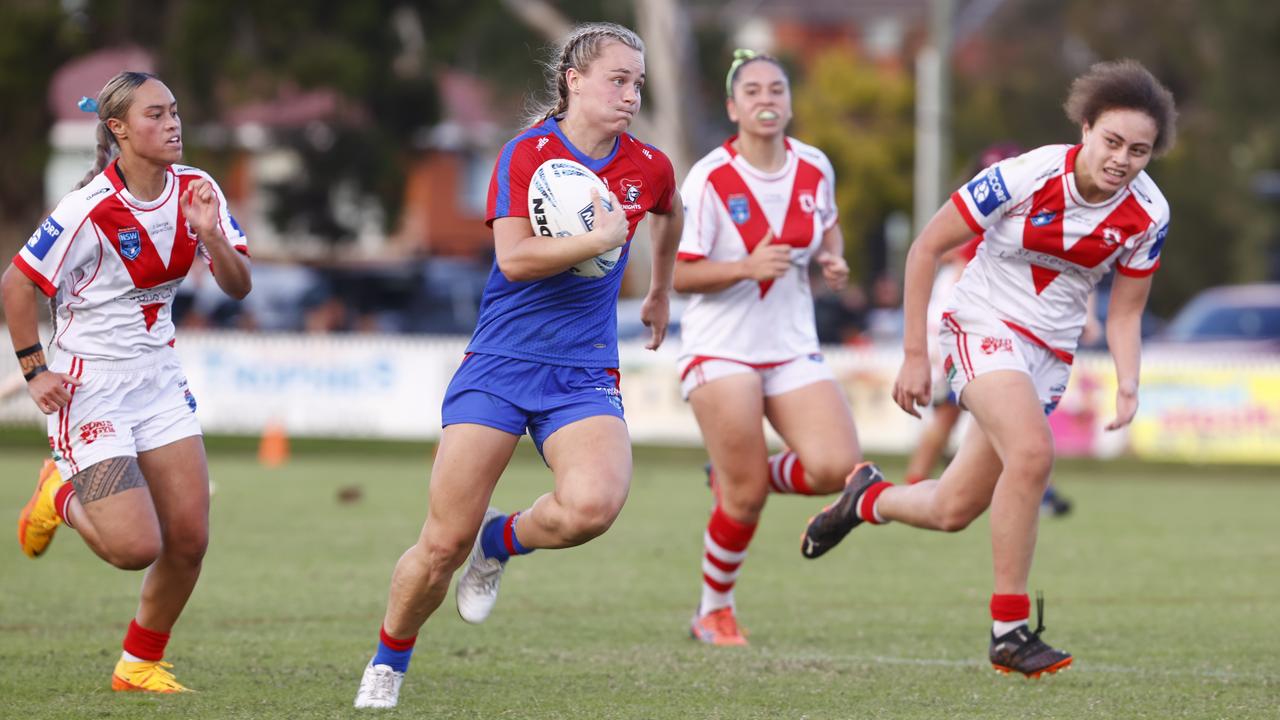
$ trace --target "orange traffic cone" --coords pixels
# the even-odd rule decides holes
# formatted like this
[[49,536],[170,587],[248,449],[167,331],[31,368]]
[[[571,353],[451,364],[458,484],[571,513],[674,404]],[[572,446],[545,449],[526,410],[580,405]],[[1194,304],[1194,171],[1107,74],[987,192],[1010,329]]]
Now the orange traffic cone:
[[273,420],[268,422],[264,428],[259,445],[258,457],[261,464],[266,467],[281,467],[288,461],[290,452],[288,438],[283,423]]

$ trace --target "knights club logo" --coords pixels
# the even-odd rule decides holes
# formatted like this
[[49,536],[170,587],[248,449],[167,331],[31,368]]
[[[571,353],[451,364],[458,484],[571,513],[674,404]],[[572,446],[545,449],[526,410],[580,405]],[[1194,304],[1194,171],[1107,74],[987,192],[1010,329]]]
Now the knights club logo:
[[737,194],[735,195],[729,195],[727,199],[727,207],[731,218],[734,223],[738,225],[743,225],[750,219],[750,207],[746,195]]
[[629,205],[635,204],[638,200],[642,190],[642,181],[623,178],[620,182],[623,193],[622,202]]
[[127,260],[133,260],[137,258],[141,252],[140,233],[136,228],[119,229],[117,236],[121,253]]

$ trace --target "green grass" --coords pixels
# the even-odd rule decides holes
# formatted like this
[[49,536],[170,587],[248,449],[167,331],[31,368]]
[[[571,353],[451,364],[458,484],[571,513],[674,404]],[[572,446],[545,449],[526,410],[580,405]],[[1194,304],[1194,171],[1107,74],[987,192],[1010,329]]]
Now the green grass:
[[[637,450],[635,482],[626,509],[609,534],[581,548],[523,557],[510,564],[495,614],[484,626],[467,626],[454,613],[451,597],[424,629],[397,711],[359,714],[350,707],[359,676],[374,645],[392,564],[416,536],[425,508],[428,449],[367,445],[326,452],[314,445],[281,470],[266,470],[234,447],[213,454],[213,537],[202,580],[172,639],[169,654],[179,678],[201,692],[172,698],[114,694],[107,687],[122,633],[134,610],[141,574],[118,571],[97,560],[73,534],[63,530],[45,557],[33,562],[20,554],[9,528],[0,556],[0,718],[328,718],[332,717],[561,718],[1268,718],[1280,717],[1280,533],[1276,521],[1280,492],[1274,469],[1148,467],[1134,463],[1062,464],[1056,477],[1078,508],[1070,518],[1044,521],[1032,585],[1048,594],[1048,639],[1077,655],[1070,671],[1038,681],[996,675],[985,662],[990,565],[986,520],[957,535],[931,534],[899,526],[859,529],[841,548],[817,562],[800,559],[797,536],[820,499],[776,498],[765,515],[738,587],[739,614],[752,635],[749,649],[712,649],[691,642],[685,628],[699,593],[701,537],[709,502],[696,452]],[[550,485],[550,475],[526,447],[498,489],[496,503],[507,509],[523,507]],[[17,509],[27,499],[40,452],[12,447],[0,452],[0,504]],[[349,506],[336,502],[338,488],[362,484],[364,500]]]

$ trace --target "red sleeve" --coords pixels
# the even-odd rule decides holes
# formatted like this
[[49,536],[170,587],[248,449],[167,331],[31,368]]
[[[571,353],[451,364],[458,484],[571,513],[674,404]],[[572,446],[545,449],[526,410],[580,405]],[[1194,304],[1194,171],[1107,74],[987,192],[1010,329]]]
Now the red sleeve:
[[52,297],[56,294],[57,290],[50,282],[27,262],[20,254],[15,255],[12,261],[14,266],[16,267],[36,285],[48,297]]
[[489,188],[486,212],[486,224],[491,227],[495,219],[502,217],[528,217],[528,184],[536,167],[532,167],[532,155],[529,144],[520,137],[507,143],[496,161]]
[[966,223],[973,232],[978,235],[982,235],[986,230],[976,221],[963,200],[958,191],[952,193],[951,198],[952,203],[959,211]]
[[656,207],[659,214],[669,214],[673,209],[673,200],[675,196],[676,184],[673,165],[665,154],[659,152],[658,157],[662,160],[659,169],[663,189]]

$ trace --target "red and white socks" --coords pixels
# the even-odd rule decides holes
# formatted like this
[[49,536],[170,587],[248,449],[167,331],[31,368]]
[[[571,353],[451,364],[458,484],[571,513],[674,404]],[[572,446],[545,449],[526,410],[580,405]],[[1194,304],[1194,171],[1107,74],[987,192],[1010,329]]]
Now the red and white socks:
[[1030,600],[1028,594],[992,594],[990,604],[990,609],[993,620],[992,632],[994,637],[999,638],[1020,626],[1028,624],[1030,613]]
[[815,495],[806,480],[804,467],[796,453],[790,450],[786,450],[768,457],[770,492],[784,494]]
[[130,662],[157,661],[162,660],[170,634],[153,631],[139,625],[135,619],[130,622],[123,644],[123,659]]
[[893,487],[892,483],[885,481],[880,481],[872,484],[864,490],[857,500],[855,511],[858,517],[869,524],[880,525],[889,522],[878,512],[877,502],[881,494],[887,489]]
[[733,589],[743,561],[747,554],[746,550],[758,525],[744,523],[733,519],[717,504],[713,511],[704,536],[703,578],[702,595],[699,610],[702,615],[726,607],[733,607]]
[[70,510],[70,503],[75,497],[75,489],[73,484],[69,481],[64,481],[56,490],[54,496],[54,501],[55,511],[66,527],[74,527],[71,523],[69,518]]

